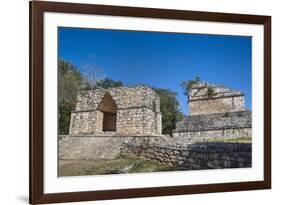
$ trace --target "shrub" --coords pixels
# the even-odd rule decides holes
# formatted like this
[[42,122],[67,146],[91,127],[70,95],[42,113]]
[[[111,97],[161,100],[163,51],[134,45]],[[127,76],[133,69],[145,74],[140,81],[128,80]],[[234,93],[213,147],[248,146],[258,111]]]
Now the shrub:
[[208,97],[212,97],[214,94],[214,88],[210,86],[208,86],[207,89],[207,93]]
[[188,94],[194,84],[200,81],[200,77],[198,76],[196,76],[194,80],[183,81],[181,84],[181,86],[182,86],[184,90],[184,93],[187,97],[188,95]]

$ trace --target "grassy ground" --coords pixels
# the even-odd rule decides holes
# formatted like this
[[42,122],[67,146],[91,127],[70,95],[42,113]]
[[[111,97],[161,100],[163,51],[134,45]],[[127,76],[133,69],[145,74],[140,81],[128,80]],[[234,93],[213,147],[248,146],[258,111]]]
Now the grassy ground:
[[169,171],[173,169],[170,166],[161,164],[156,161],[148,160],[137,158],[126,158],[122,157],[124,158],[120,158],[109,160],[83,160],[77,161],[69,160],[59,161],[59,176],[73,176],[94,175],[109,174],[132,173],[152,172],[161,171]]
[[252,143],[252,138],[250,137],[240,137],[238,138],[210,138],[205,140],[208,142],[222,142],[237,143]]

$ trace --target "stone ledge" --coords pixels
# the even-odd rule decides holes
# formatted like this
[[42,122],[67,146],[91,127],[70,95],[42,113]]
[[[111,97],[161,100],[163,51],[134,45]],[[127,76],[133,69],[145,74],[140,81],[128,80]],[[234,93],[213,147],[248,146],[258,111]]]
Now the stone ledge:
[[227,94],[215,96],[207,97],[209,96],[203,96],[193,97],[189,99],[188,98],[188,102],[201,101],[206,101],[218,99],[225,98],[237,97],[244,96],[244,94],[242,93],[230,93],[232,94]]

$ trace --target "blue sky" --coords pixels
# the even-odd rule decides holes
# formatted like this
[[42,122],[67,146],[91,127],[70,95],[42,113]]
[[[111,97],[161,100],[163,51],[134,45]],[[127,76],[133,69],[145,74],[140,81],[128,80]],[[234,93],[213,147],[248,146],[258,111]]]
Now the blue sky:
[[155,87],[163,88],[167,88],[178,93],[177,99],[180,103],[180,108],[184,113],[188,113],[187,108],[187,97],[183,94],[183,90],[180,85],[181,81],[193,79],[197,76],[200,76],[201,80],[217,84],[224,84],[231,88],[240,90],[245,93],[245,98],[246,108],[251,110],[252,97],[251,88],[251,70],[252,65],[251,60],[251,37],[214,35],[186,34],[152,32],[105,30],[73,28],[58,28],[59,47],[58,52],[59,57],[74,64],[82,71],[89,63],[102,69],[105,76],[114,80],[121,80],[125,85],[148,84]]

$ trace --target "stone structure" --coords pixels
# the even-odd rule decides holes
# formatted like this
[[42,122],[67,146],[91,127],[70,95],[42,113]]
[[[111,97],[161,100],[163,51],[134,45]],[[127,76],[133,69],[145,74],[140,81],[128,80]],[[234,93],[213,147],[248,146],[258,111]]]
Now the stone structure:
[[190,89],[188,97],[189,105],[189,115],[181,121],[176,123],[176,127],[174,130],[173,137],[183,141],[186,138],[218,138],[222,137],[226,138],[243,137],[251,137],[252,133],[251,130],[252,124],[251,111],[245,110],[244,103],[244,94],[241,92],[232,90],[223,86],[219,86],[200,81],[193,84]]
[[161,138],[155,137],[141,137],[139,136],[135,137],[113,136],[86,136],[88,137],[82,136],[62,136],[59,141],[59,159],[64,160],[84,160],[107,159],[113,159],[120,155],[120,150],[122,149],[123,145],[129,143],[133,142],[139,144],[155,143]]
[[153,143],[149,144],[127,143],[122,147],[121,151],[121,155],[128,156],[140,157],[152,160],[155,160],[168,165],[172,166],[177,167],[178,170],[195,170],[208,169],[231,168],[237,168],[252,167],[252,149],[251,144],[243,143],[235,143],[213,142],[208,142],[200,143],[193,143],[185,145],[178,145],[163,143],[165,144]]
[[124,87],[105,89],[100,88],[93,90],[79,93],[75,110],[71,115],[71,121],[69,135],[59,140],[59,158],[63,160],[106,159],[112,159],[121,155],[141,157],[158,161],[184,170],[201,169],[251,167],[251,143],[241,143],[211,142],[207,138],[229,138],[252,137],[252,126],[251,111],[245,110],[244,103],[244,93],[232,90],[223,86],[218,86],[202,82],[196,82],[191,87],[188,98],[189,102],[189,115],[181,121],[176,123],[176,127],[173,132],[173,136],[165,135],[161,135],[161,124],[160,101],[159,97],[153,90],[146,86]]
[[252,137],[252,132],[251,125],[252,127],[251,118],[251,111],[237,111],[239,112],[219,113],[203,115],[192,115],[187,117],[181,121],[176,124],[176,129],[174,130],[173,137],[184,141],[185,137],[190,138],[231,138],[248,137]]
[[89,135],[94,136],[157,136],[161,135],[162,125],[160,109],[160,99],[156,92],[155,92],[150,88],[146,86],[137,86],[133,87],[119,87],[106,89],[100,88],[92,90],[80,92],[77,98],[77,102],[75,110],[71,114],[71,120],[69,134],[73,136]]
[[189,106],[189,115],[197,115],[204,114],[220,113],[240,111],[244,111],[244,93],[240,92],[241,91],[232,90],[224,86],[211,84],[204,82],[198,81],[191,86],[188,96]]
[[[135,156],[158,161],[184,170],[193,170],[217,168],[231,168],[252,167],[252,148],[251,143],[233,143],[216,140],[218,138],[229,138],[252,137],[252,126],[251,111],[245,110],[244,103],[244,93],[232,90],[223,86],[218,86],[202,82],[195,82],[190,88],[188,97],[190,114],[181,121],[176,123],[176,128],[174,129],[172,137],[164,135],[162,141],[154,142],[140,143],[133,141],[125,143],[121,150],[121,155],[130,156]],[[213,142],[207,138],[214,138]]]

